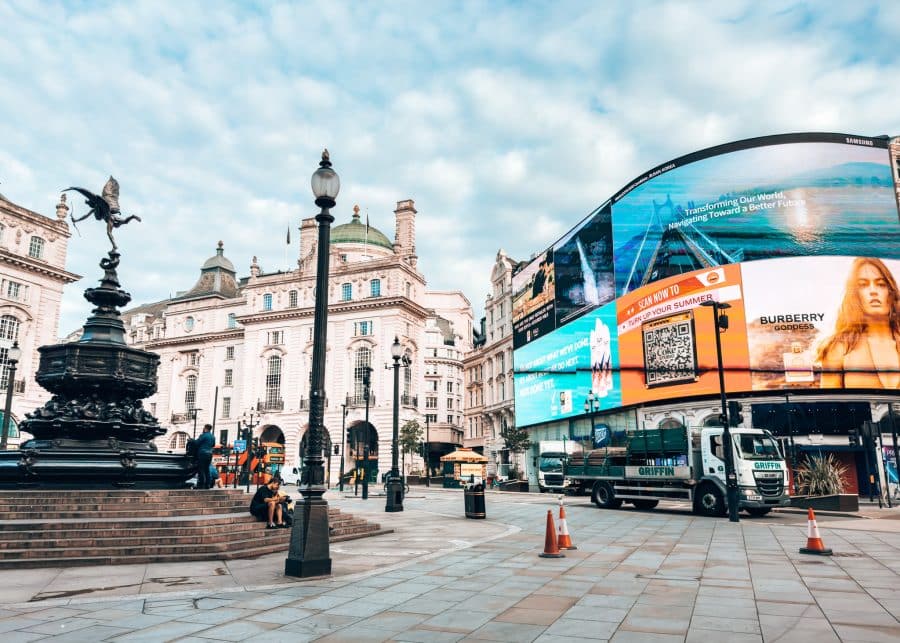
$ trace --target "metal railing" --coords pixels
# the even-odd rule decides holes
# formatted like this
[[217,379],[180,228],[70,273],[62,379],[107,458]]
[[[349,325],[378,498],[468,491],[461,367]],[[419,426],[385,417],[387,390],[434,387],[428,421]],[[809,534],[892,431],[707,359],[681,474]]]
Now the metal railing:
[[418,397],[410,395],[404,394],[401,397],[401,405],[405,406],[417,408],[418,406]]
[[[366,405],[365,398],[362,394],[357,396],[346,396],[346,406],[351,408],[358,407],[363,407]],[[372,393],[370,393],[368,403],[370,408],[375,406],[375,395]]]
[[190,412],[183,412],[181,413],[172,413],[171,418],[171,423],[174,424],[185,423],[191,420],[194,415]]
[[284,403],[282,399],[272,399],[274,400],[261,401],[257,403],[257,411],[261,412],[272,411],[284,411]]
[[[15,380],[13,384],[13,394],[24,394],[25,390],[25,380]],[[7,380],[0,380],[0,389],[5,393],[7,389]]]

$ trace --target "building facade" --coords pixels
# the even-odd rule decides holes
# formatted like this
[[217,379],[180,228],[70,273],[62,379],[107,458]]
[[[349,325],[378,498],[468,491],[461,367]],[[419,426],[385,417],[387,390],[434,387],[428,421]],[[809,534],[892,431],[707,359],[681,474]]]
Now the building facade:
[[[0,195],[0,302],[0,394],[5,402],[8,386],[13,390],[8,444],[13,448],[29,436],[19,435],[17,427],[24,414],[42,406],[51,395],[36,383],[35,376],[39,363],[38,346],[57,343],[61,299],[64,286],[77,281],[81,277],[65,270],[68,240],[71,235],[66,220],[69,210],[64,193],[56,207],[56,218],[51,218],[17,205]],[[13,382],[10,377],[9,350],[15,342],[22,351]],[[4,410],[0,406],[0,418]]]
[[[251,427],[254,439],[285,445],[285,468],[299,468],[305,448],[309,416],[318,226],[313,218],[302,220],[297,270],[267,272],[254,256],[247,276],[239,277],[221,242],[213,255],[202,265],[197,283],[189,290],[167,300],[133,308],[123,314],[131,344],[160,354],[159,391],[145,403],[169,430],[156,441],[162,450],[179,451],[202,424],[213,424],[219,444],[232,444],[242,428]],[[330,273],[326,363],[325,447],[327,482],[337,484],[341,466],[349,473],[366,453],[373,477],[390,469],[393,403],[393,362],[390,348],[397,337],[410,364],[400,372],[400,423],[414,419],[425,425],[424,386],[435,379],[428,374],[440,359],[440,377],[451,381],[453,367],[460,374],[472,323],[471,305],[461,292],[429,292],[415,253],[415,207],[412,199],[397,203],[394,241],[361,220],[356,206],[350,222],[333,227],[329,252]],[[453,428],[461,426],[461,411],[455,415],[456,400],[438,418],[431,436],[434,459],[463,442]],[[367,371],[369,375],[368,405],[365,397]],[[445,391],[448,385],[442,378],[438,386]]]
[[485,314],[472,351],[465,355],[465,397],[466,407],[464,444],[488,457],[488,476],[506,479],[511,467],[522,471],[521,455],[509,454],[503,438],[506,429],[515,423],[513,376],[512,311],[512,274],[517,263],[499,249],[491,273],[491,291],[485,299]]

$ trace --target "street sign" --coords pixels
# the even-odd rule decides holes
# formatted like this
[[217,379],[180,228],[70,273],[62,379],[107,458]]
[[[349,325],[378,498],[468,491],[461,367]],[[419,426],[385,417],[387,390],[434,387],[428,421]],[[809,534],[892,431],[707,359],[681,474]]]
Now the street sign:
[[233,444],[233,448],[234,452],[239,453],[243,453],[246,449],[246,440],[234,440]]

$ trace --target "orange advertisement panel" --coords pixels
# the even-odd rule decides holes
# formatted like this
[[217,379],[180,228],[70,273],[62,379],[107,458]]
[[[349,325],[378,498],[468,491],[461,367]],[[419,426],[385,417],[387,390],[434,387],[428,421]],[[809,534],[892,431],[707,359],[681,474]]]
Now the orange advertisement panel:
[[713,308],[701,305],[708,300],[727,304],[728,329],[720,334],[727,391],[746,391],[751,389],[742,282],[740,265],[732,264],[715,268],[696,271],[668,278],[628,293],[617,300],[617,319],[621,376],[622,403],[627,405],[657,400],[719,393],[719,386]]

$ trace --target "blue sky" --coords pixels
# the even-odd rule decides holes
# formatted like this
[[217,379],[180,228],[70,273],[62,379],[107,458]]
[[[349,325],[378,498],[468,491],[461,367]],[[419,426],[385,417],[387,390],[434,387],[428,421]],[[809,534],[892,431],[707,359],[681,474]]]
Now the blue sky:
[[[409,198],[416,200],[419,265],[433,289],[462,289],[480,314],[497,248],[523,261],[546,248],[631,179],[654,165],[697,149],[747,137],[794,131],[836,131],[870,135],[900,134],[900,67],[895,42],[900,29],[900,3],[844,2],[318,2],[43,2],[6,0],[0,10],[0,193],[15,202],[52,217],[60,190],[74,184],[99,190],[110,173],[120,181],[123,212],[144,218],[118,231],[124,258],[119,277],[138,303],[154,301],[191,287],[220,238],[242,277],[255,254],[266,271],[295,265],[298,221],[315,213],[308,179],[326,145],[343,183],[335,213],[338,224],[349,220],[355,203],[392,239],[395,202]],[[85,276],[64,293],[60,334],[79,327],[90,309],[80,293],[99,279],[98,257],[108,249],[101,226],[85,222],[70,243],[68,269]],[[285,230],[293,226],[291,253],[285,258]],[[73,197],[76,214],[85,208]]]

